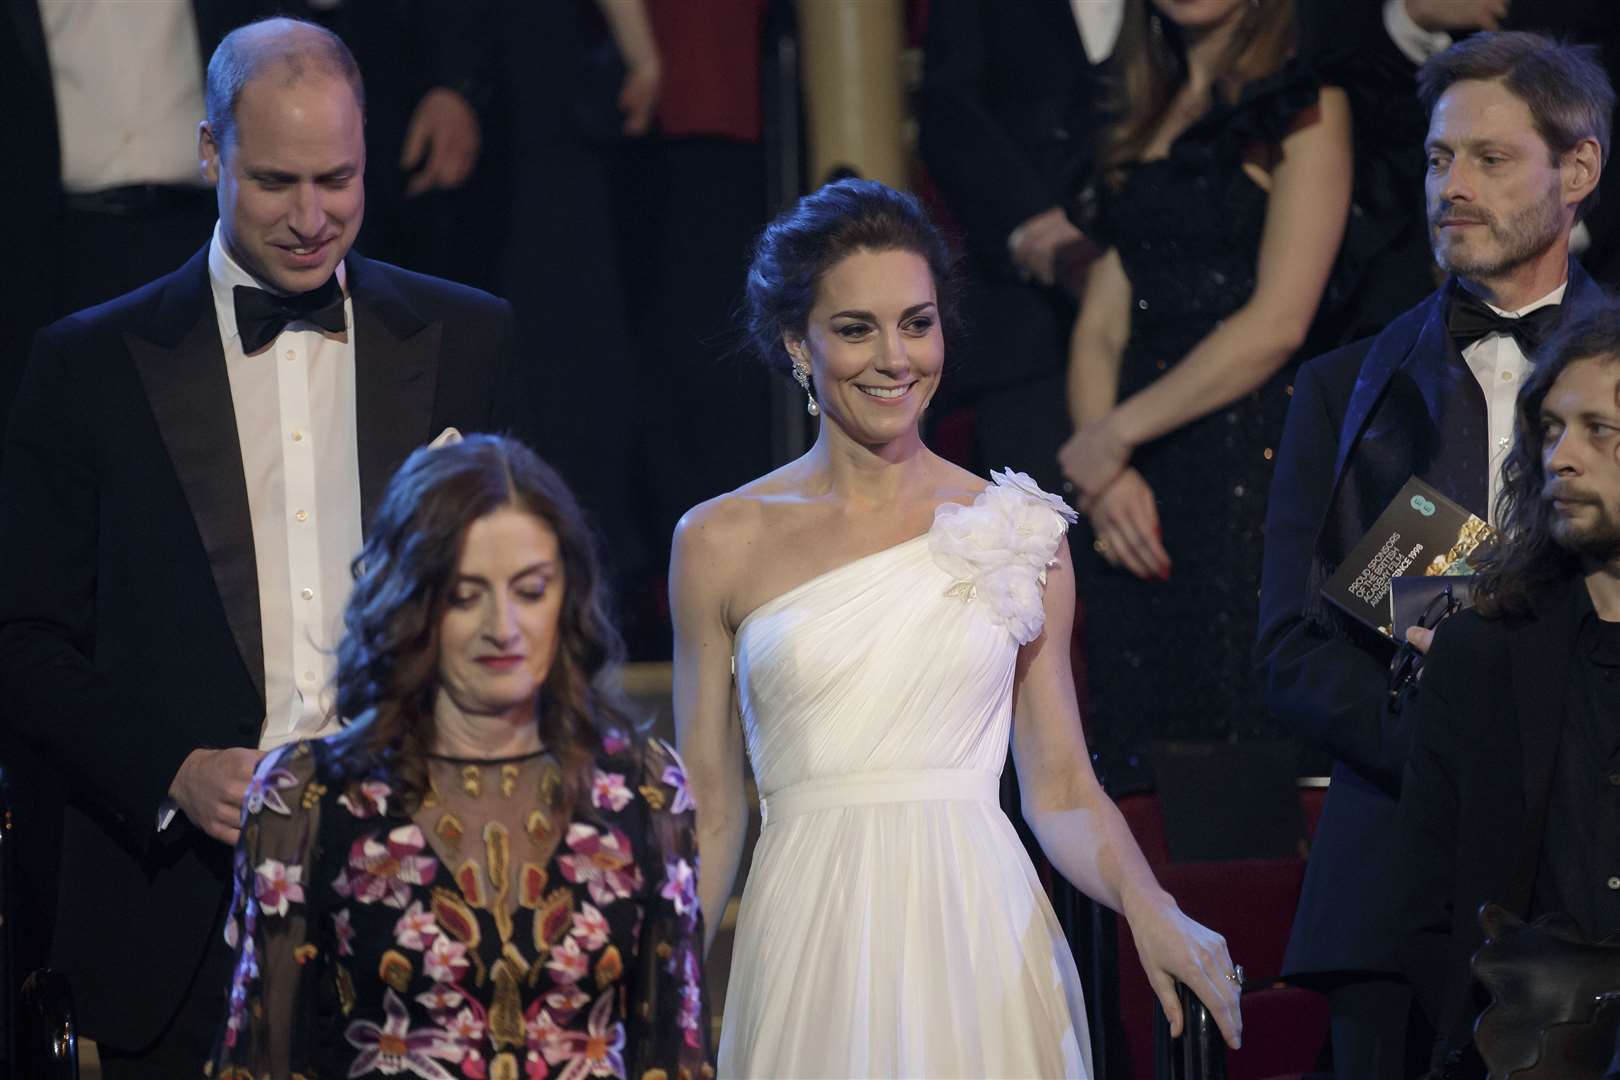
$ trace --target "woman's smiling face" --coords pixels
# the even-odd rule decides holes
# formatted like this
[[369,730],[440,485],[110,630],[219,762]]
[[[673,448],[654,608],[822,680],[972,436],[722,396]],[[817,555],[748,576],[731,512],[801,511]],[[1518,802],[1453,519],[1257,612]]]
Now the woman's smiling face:
[[815,301],[807,317],[803,341],[786,341],[790,356],[809,364],[824,422],[833,422],[860,445],[881,445],[915,432],[922,413],[938,386],[944,354],[936,285],[927,260],[910,250],[859,250],[838,261],[822,276]]

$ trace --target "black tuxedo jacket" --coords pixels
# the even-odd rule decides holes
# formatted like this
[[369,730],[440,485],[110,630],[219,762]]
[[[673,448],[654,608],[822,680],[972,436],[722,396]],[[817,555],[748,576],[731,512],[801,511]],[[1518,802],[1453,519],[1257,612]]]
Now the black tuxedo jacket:
[[1495,622],[1466,611],[1442,624],[1425,665],[1422,690],[1412,711],[1414,735],[1398,810],[1396,899],[1391,915],[1404,969],[1442,1040],[1441,1052],[1467,1046],[1475,1017],[1486,1002],[1475,995],[1469,961],[1484,941],[1475,916],[1483,902],[1498,901],[1525,917],[1534,882],[1518,882],[1522,852],[1541,843],[1531,808],[1543,805],[1553,778],[1565,714],[1562,690],[1584,612],[1589,609],[1584,581],[1575,577],[1535,598],[1533,619]]
[[[54,962],[71,978],[85,1033],[120,1048],[137,1048],[155,1036],[174,1012],[221,914],[230,850],[177,817],[166,831],[155,830],[159,805],[183,759],[196,747],[256,746],[265,706],[258,590],[247,495],[232,403],[209,282],[206,247],[179,270],[124,297],[51,325],[37,337],[0,459],[0,696],[12,732],[61,768],[70,787]],[[346,266],[354,313],[358,454],[364,521],[404,456],[452,424],[466,431],[499,429],[511,408],[512,320],[508,305],[485,294],[351,255]]]
[[929,11],[924,52],[924,74],[916,99],[921,153],[982,267],[1015,279],[1006,244],[1012,230],[1034,214],[1071,202],[1077,184],[1088,172],[1101,115],[1102,78],[1088,60],[1068,0],[934,0]]
[[[1284,967],[1291,976],[1359,970],[1394,972],[1398,958],[1376,915],[1387,905],[1396,801],[1409,740],[1408,716],[1388,706],[1387,667],[1393,647],[1388,641],[1327,609],[1319,588],[1411,475],[1418,475],[1481,517],[1486,516],[1488,458],[1483,395],[1444,326],[1449,284],[1392,323],[1384,332],[1303,364],[1296,378],[1268,504],[1257,652],[1268,705],[1309,741],[1327,748],[1336,758],[1329,793],[1317,832]],[[1572,260],[1564,303],[1565,312],[1600,301],[1602,290]]]

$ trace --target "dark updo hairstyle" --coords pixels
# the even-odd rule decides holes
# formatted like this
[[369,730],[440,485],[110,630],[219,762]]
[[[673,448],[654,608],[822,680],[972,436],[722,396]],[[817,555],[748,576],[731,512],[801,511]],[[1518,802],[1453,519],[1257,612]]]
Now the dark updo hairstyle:
[[747,337],[766,364],[791,379],[791,363],[783,346],[783,334],[803,337],[822,277],[842,259],[857,252],[907,251],[927,261],[935,284],[941,322],[948,335],[954,330],[956,281],[955,260],[949,245],[915,197],[875,181],[852,178],[834,181],[805,196],[766,226],[755,247],[746,286]]
[[349,728],[334,739],[341,773],[348,778],[379,777],[394,786],[409,809],[418,805],[427,788],[427,758],[435,739],[434,707],[439,687],[439,634],[470,523],[508,506],[531,515],[549,527],[558,539],[563,593],[556,654],[540,692],[537,721],[542,744],[558,758],[562,773],[562,804],[571,807],[589,784],[591,767],[609,726],[629,733],[626,711],[614,679],[624,648],[610,618],[594,538],[571,491],[558,474],[521,442],[502,436],[473,435],[456,444],[416,450],[391,479],[354,569],[355,585],[344,615],[345,635],[338,649],[335,712]]

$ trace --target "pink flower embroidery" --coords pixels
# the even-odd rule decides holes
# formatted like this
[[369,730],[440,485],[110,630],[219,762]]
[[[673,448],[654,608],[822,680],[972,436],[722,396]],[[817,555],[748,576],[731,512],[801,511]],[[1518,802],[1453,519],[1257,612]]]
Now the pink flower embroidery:
[[351,1065],[348,1076],[359,1077],[374,1069],[387,1076],[408,1072],[425,1080],[453,1080],[453,1076],[433,1058],[457,1060],[461,1050],[445,1040],[446,1033],[437,1028],[410,1029],[406,1006],[392,989],[387,989],[384,1000],[385,1024],[381,1027],[368,1020],[355,1020],[345,1031],[345,1039],[360,1052]]
[[567,1060],[567,1065],[558,1076],[558,1080],[582,1080],[586,1077],[623,1077],[625,1068],[622,1053],[625,1043],[625,1031],[621,1022],[609,1023],[613,993],[609,991],[601,996],[591,1010],[585,1032],[559,1031],[543,1050],[548,1061],[555,1065]]
[[623,774],[605,772],[599,769],[594,772],[592,788],[592,803],[597,808],[616,812],[621,811],[634,795],[626,785]]
[[332,917],[334,934],[337,943],[336,947],[338,956],[349,956],[353,955],[352,943],[355,936],[355,931],[351,924],[349,908],[345,907],[339,909]]
[[556,974],[556,982],[563,984],[574,983],[585,977],[589,970],[589,957],[581,951],[577,938],[566,937],[560,945],[552,950],[552,955],[546,966]]
[[571,1016],[590,1001],[588,995],[579,989],[577,983],[569,983],[549,992],[544,999],[547,1009],[560,1016]]
[[673,788],[675,793],[670,809],[671,813],[681,813],[694,810],[695,806],[689,791],[683,763],[673,749],[665,744],[666,751],[675,759],[673,763],[665,767],[661,778],[663,782]]
[[437,860],[420,853],[426,845],[423,835],[417,825],[409,824],[391,830],[385,843],[380,843],[375,835],[358,839],[351,848],[348,865],[333,882],[333,888],[341,897],[351,897],[359,903],[373,903],[380,900],[387,906],[403,909],[410,896],[411,886],[431,884],[437,872]]
[[680,991],[680,1004],[677,1017],[677,1023],[683,1033],[683,1040],[691,1049],[701,1049],[700,1023],[702,1006],[702,996],[700,988],[696,984],[686,983]]
[[302,867],[297,865],[289,867],[277,860],[267,859],[255,869],[255,895],[263,912],[284,917],[287,913],[289,903],[304,903],[304,893],[301,881]]
[[396,942],[404,947],[419,950],[426,949],[431,938],[440,933],[433,913],[422,908],[421,900],[411,902],[410,906],[395,924],[394,934]]
[[415,1000],[424,1006],[434,1018],[443,1022],[441,1014],[453,1013],[464,1001],[463,994],[451,984],[440,982],[431,989],[418,995]]
[[388,799],[391,794],[390,786],[380,781],[365,781],[353,786],[338,798],[338,803],[345,808],[355,817],[361,819],[368,819],[386,814]]
[[604,947],[608,939],[609,927],[605,917],[595,906],[586,901],[581,903],[580,908],[573,915],[570,936],[578,938],[584,949],[588,951],[595,951]]
[[691,865],[684,858],[678,858],[674,861],[666,863],[665,870],[666,880],[659,895],[672,902],[677,914],[690,922],[690,917],[695,915],[698,905],[696,890],[696,875]]
[[464,1008],[445,1025],[446,1031],[455,1038],[464,1042],[476,1043],[483,1039],[486,1022],[469,1008]]
[[424,955],[424,972],[435,982],[458,982],[469,966],[465,946],[441,933],[432,938],[432,943]]
[[559,856],[557,861],[565,878],[573,883],[586,885],[593,899],[600,905],[607,905],[617,899],[629,896],[642,885],[640,872],[633,862],[629,837],[622,831],[614,827],[604,834],[586,823],[574,822],[569,828],[565,841],[574,854]]
[[290,816],[291,811],[281,796],[280,791],[297,785],[298,778],[287,769],[278,767],[267,770],[257,770],[251,779],[244,797],[244,810],[247,816],[256,815],[266,808],[279,815]]

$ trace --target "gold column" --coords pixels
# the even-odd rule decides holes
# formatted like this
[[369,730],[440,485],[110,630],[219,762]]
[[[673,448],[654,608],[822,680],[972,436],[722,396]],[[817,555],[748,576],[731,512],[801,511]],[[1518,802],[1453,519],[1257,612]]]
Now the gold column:
[[901,52],[903,45],[903,0],[797,0],[809,159],[808,183],[817,187],[833,167],[848,166],[864,176],[900,189],[909,186],[902,132],[904,97]]

